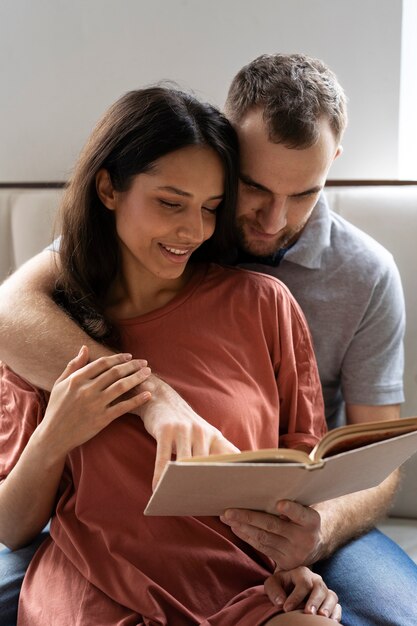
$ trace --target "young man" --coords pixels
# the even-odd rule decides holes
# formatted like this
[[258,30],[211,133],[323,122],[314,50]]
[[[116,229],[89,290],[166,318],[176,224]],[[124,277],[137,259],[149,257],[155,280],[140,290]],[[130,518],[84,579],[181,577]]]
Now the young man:
[[[345,414],[348,422],[397,418],[402,400],[402,341],[404,326],[404,308],[400,280],[391,256],[371,239],[330,212],[321,193],[332,161],[341,154],[340,142],[346,123],[345,96],[333,73],[319,61],[300,55],[264,55],[243,68],[233,80],[225,108],[239,135],[241,147],[241,179],[237,217],[240,246],[235,262],[274,275],[285,282],[302,306],[312,331],[330,428],[341,424]],[[276,561],[278,569],[288,569],[300,564],[314,565],[340,597],[344,625],[386,624],[404,626],[417,621],[417,608],[410,602],[417,584],[417,568],[397,546],[376,530],[368,531],[388,508],[398,481],[395,474],[377,488],[311,507],[288,502],[277,503],[277,515],[248,511],[227,511],[223,519],[240,537]],[[82,343],[88,344],[93,358],[106,353],[102,346],[94,345],[50,300],[56,271],[51,252],[43,252],[6,282],[0,290],[0,357],[20,374],[41,387],[50,387]],[[148,430],[158,441],[156,474],[170,456],[173,448],[186,450],[201,425],[200,418],[164,383],[155,378],[145,386],[153,392],[153,399],[142,407],[141,415]],[[277,594],[272,580],[267,591]],[[186,423],[188,431],[174,427]]]

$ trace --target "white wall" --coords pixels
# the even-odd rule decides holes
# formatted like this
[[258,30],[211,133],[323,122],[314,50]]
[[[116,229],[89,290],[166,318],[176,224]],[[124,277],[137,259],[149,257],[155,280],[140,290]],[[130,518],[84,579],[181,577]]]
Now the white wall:
[[65,180],[76,156],[95,121],[108,105],[127,90],[163,79],[174,79],[184,87],[192,87],[200,96],[222,106],[230,80],[239,67],[261,53],[301,51],[322,58],[337,73],[349,96],[350,125],[344,140],[345,153],[331,171],[332,178],[396,178],[398,173],[399,110],[401,45],[402,0],[227,0],[47,0],[0,0],[0,182]]
[[417,0],[403,0],[402,53],[400,98],[400,112],[398,166],[400,178],[417,179],[417,160],[416,156],[417,138],[417,24]]

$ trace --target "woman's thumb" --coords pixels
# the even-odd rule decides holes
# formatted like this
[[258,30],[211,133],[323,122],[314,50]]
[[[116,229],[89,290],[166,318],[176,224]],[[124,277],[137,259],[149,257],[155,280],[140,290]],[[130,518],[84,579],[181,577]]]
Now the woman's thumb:
[[87,346],[83,345],[80,349],[78,353],[74,358],[70,360],[65,369],[59,378],[58,381],[66,378],[73,373],[82,367],[88,364],[89,360],[89,351]]

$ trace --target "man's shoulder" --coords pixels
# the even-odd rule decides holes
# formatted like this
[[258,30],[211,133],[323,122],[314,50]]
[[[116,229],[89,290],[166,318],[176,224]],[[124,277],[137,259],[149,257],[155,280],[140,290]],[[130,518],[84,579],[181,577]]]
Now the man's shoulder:
[[366,266],[367,271],[372,270],[377,273],[385,273],[392,270],[395,266],[392,254],[382,245],[369,235],[336,213],[330,211],[331,228],[330,229],[330,245],[327,257],[335,260],[336,264],[345,263],[349,263],[350,269],[356,268],[363,271]]

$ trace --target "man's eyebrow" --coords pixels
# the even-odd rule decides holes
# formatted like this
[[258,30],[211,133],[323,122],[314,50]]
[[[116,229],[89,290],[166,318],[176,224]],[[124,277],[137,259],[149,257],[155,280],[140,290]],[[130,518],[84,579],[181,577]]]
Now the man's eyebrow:
[[318,185],[302,192],[294,194],[290,197],[300,197],[312,194],[318,193],[323,190],[323,185]]
[[[255,181],[248,176],[240,173],[240,177],[242,182],[255,188],[261,191],[269,193],[274,193],[270,189],[259,183]],[[301,197],[313,194],[318,193],[323,190],[323,185],[318,185],[311,188],[301,192],[289,195],[292,197]]]
[[[179,195],[183,197],[191,197],[194,195],[189,192],[185,191],[173,186],[161,186],[156,188],[159,190],[166,191]],[[213,200],[218,200],[216,199],[222,200],[224,197],[223,193],[219,195],[213,196],[208,199]]]
[[240,178],[242,181],[244,183],[265,192],[272,193],[270,189],[257,182],[252,179],[247,175],[240,173]]

